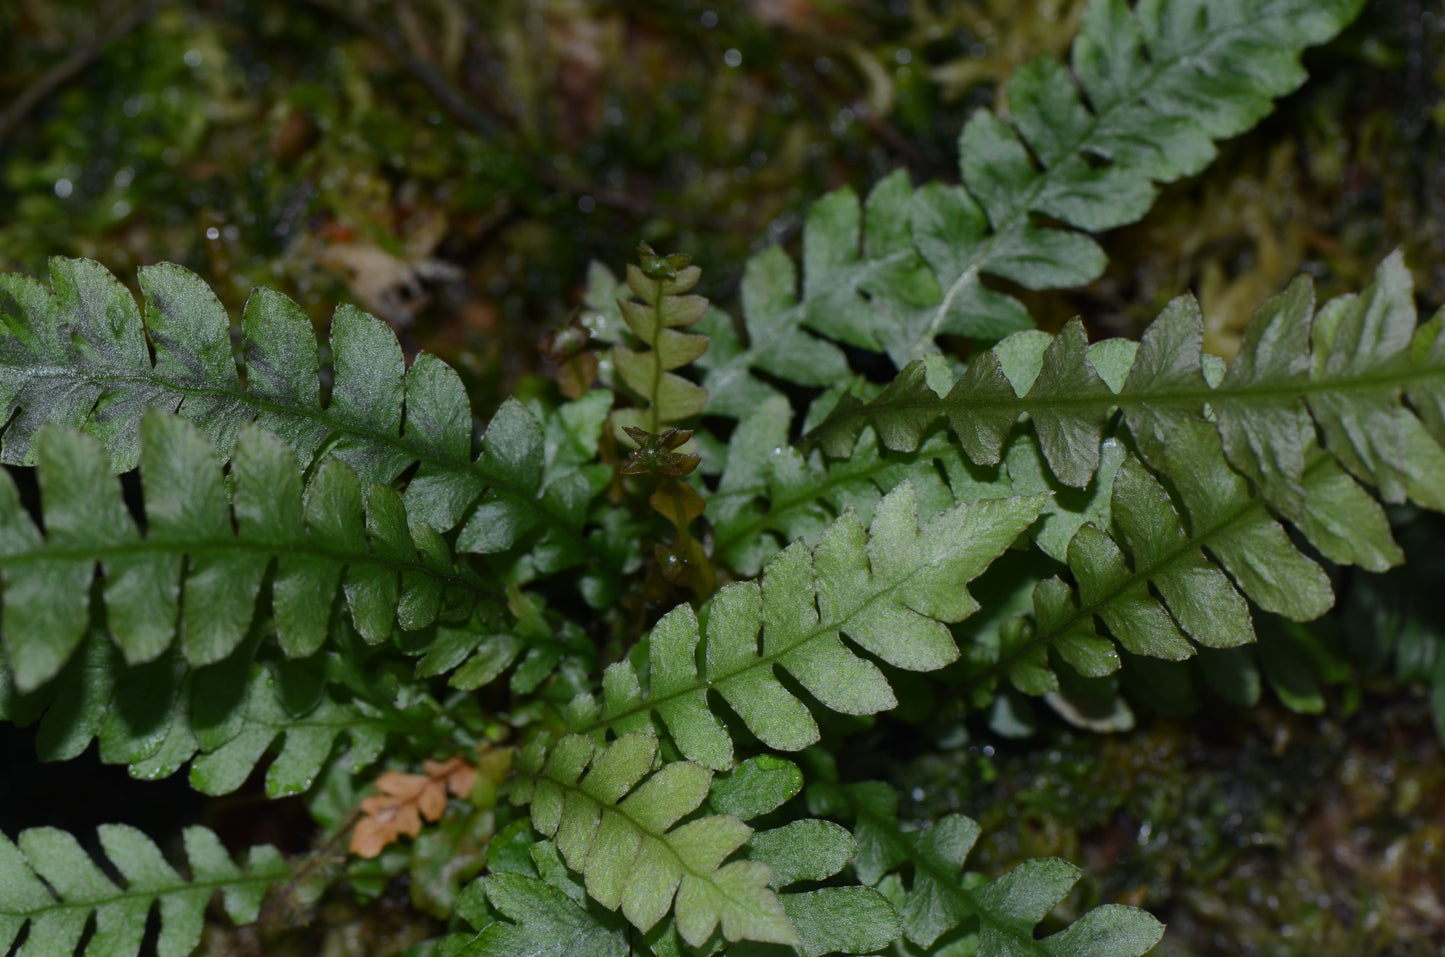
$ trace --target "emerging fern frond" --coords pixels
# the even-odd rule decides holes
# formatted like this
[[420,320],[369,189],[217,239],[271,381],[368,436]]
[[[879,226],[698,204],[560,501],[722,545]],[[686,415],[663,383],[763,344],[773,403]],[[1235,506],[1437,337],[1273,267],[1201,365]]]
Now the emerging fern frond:
[[[979,606],[965,588],[1036,519],[1044,501],[1041,496],[978,501],[947,510],[920,527],[916,496],[906,481],[878,503],[868,530],[850,512],[833,523],[812,551],[796,542],[768,562],[760,582],[732,583],[719,591],[700,617],[686,604],[672,610],[655,625],[648,639],[649,680],[646,696],[636,670],[628,660],[612,665],[604,675],[602,702],[585,695],[573,703],[570,726],[589,733],[651,731],[654,712],[663,721],[681,752],[695,762],[719,770],[732,766],[732,740],[707,700],[709,690],[720,695],[767,746],[781,750],[799,750],[817,741],[819,730],[808,708],[779,682],[773,667],[783,667],[825,707],[844,714],[872,714],[897,706],[891,687],[878,667],[845,648],[841,634],[889,664],[910,671],[934,671],[959,655],[945,623],[963,620]],[[698,651],[707,633],[701,667]]]
[[268,567],[275,560],[269,597],[281,646],[291,656],[314,654],[328,635],[331,597],[344,593],[356,629],[372,644],[389,636],[395,623],[411,630],[434,621],[448,603],[462,614],[490,589],[455,565],[445,541],[425,524],[409,525],[400,497],[388,487],[373,485],[365,494],[353,471],[335,458],[321,463],[304,494],[296,456],[278,439],[256,426],[245,427],[233,447],[234,502],[230,503],[211,443],[185,419],[152,411],[138,427],[146,532],[142,535],[122,502],[121,490],[98,443],[81,433],[53,427],[43,430],[34,443],[46,536],[32,524],[8,475],[0,476],[0,572],[4,582],[3,641],[18,689],[30,690],[54,675],[68,659],[89,626],[91,586],[97,562],[105,568],[103,594],[108,628],[129,663],[156,659],[178,636],[187,661],[195,667],[222,660],[238,646],[250,627]]
[[156,845],[140,831],[126,825],[101,825],[98,838],[108,860],[126,883],[120,887],[95,864],[72,835],[48,826],[21,831],[15,843],[0,833],[0,926],[0,949],[9,949],[28,924],[28,937],[17,953],[23,957],[61,957],[77,952],[88,922],[94,916],[94,932],[85,954],[105,953],[111,957],[132,957],[140,952],[151,908],[159,902],[160,917],[156,951],[161,957],[186,957],[200,942],[206,908],[216,891],[222,891],[226,915],[239,924],[255,920],[267,889],[292,877],[290,868],[275,849],[266,845],[250,848],[244,868],[234,863],[214,833],[200,826],[186,828],[183,835],[190,876],[185,877],[163,857]]
[[616,303],[628,328],[644,348],[636,350],[620,344],[612,347],[612,360],[622,381],[647,403],[641,408],[614,411],[613,420],[619,438],[630,441],[625,430],[629,427],[657,435],[676,422],[698,415],[706,404],[706,391],[672,371],[688,364],[708,351],[709,337],[681,332],[676,328],[697,323],[708,309],[708,300],[698,295],[684,295],[697,284],[702,272],[684,255],[658,256],[644,243],[638,251],[640,264],[628,264],[627,287],[641,302],[621,298]]
[[768,885],[771,869],[752,861],[724,862],[753,832],[729,814],[708,816],[674,828],[675,823],[699,807],[707,795],[711,772],[693,762],[674,762],[654,771],[658,740],[648,734],[626,734],[604,748],[585,736],[571,735],[545,750],[541,738],[518,757],[519,776],[512,800],[531,805],[532,824],[541,833],[552,838],[568,866],[584,876],[589,895],[609,909],[620,910],[633,925],[646,932],[674,907],[678,933],[692,946],[701,946],[720,924],[725,939],[797,943],[797,935]]

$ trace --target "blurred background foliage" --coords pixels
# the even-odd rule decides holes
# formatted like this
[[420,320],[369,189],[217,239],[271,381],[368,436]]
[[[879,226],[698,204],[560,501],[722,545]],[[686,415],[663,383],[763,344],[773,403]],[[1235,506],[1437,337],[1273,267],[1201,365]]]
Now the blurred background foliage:
[[[777,242],[795,248],[808,203],[843,184],[861,191],[900,166],[916,180],[956,180],[955,137],[972,109],[1004,106],[1001,84],[1018,65],[1043,52],[1066,56],[1083,0],[748,0],[740,2],[612,0],[6,0],[0,8],[0,269],[43,276],[49,255],[91,256],[130,282],[138,265],[169,259],[201,273],[235,313],[255,284],[280,287],[324,326],[338,301],[355,301],[394,324],[408,350],[432,350],[463,372],[482,419],[508,394],[553,391],[537,343],[568,320],[592,259],[619,271],[638,242],[689,254],[705,269],[702,293],[731,308],[745,257]],[[1337,681],[1289,704],[1328,719],[1279,709],[1153,723],[1122,739],[1043,729],[1026,743],[975,733],[966,750],[873,771],[906,781],[920,820],[957,808],[979,817],[991,839],[980,861],[994,871],[1030,855],[1062,853],[1088,868],[1092,895],[1147,906],[1173,925],[1161,954],[1435,954],[1445,940],[1445,835],[1441,831],[1441,756],[1421,687],[1445,675],[1445,627],[1434,610],[1401,603],[1439,587],[1439,523],[1399,518],[1414,564],[1347,592],[1342,613],[1317,626],[1316,652],[1338,662]],[[1253,132],[1229,143],[1204,175],[1168,188],[1144,223],[1102,237],[1112,261],[1106,275],[1086,289],[1027,296],[1044,328],[1081,313],[1096,335],[1137,333],[1173,295],[1192,289],[1205,307],[1210,349],[1229,356],[1252,308],[1302,270],[1315,276],[1322,297],[1361,288],[1384,253],[1404,247],[1426,315],[1445,300],[1445,11],[1433,0],[1380,0],[1338,41],[1307,56],[1312,81]],[[392,906],[325,913],[316,928],[264,944],[267,953],[393,953],[425,931]]]

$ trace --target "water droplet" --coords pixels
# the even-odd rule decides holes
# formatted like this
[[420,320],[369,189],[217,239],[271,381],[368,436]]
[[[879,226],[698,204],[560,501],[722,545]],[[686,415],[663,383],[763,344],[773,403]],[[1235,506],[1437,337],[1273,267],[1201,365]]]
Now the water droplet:
[[741,65],[742,59],[742,54],[737,48],[730,48],[724,52],[723,58],[724,62],[728,67],[735,68]]

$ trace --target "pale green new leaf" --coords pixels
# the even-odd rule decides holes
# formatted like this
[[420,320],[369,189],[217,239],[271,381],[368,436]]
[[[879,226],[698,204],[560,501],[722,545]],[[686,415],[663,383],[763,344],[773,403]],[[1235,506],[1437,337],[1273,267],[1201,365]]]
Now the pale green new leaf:
[[155,952],[162,957],[186,957],[199,946],[206,908],[217,890],[222,890],[226,914],[239,924],[255,920],[265,891],[291,878],[291,869],[274,848],[264,845],[250,848],[245,866],[237,866],[210,829],[189,826],[183,833],[190,878],[184,877],[143,833],[127,825],[100,825],[99,836],[102,849],[124,883],[118,884],[104,873],[69,833],[45,826],[22,831],[15,842],[0,833],[0,948],[8,949],[28,925],[28,935],[15,957],[62,957],[76,952],[87,923],[94,918],[93,937],[83,952],[94,957],[132,957],[140,952],[152,908],[159,904],[159,931]]
[[732,765],[732,741],[707,700],[716,693],[769,748],[795,751],[816,742],[819,732],[808,707],[781,684],[773,669],[782,667],[824,707],[845,714],[870,714],[896,707],[896,697],[880,669],[844,646],[843,637],[890,665],[910,671],[936,671],[959,655],[945,624],[964,620],[978,605],[965,588],[1036,519],[1045,501],[1043,496],[985,500],[952,507],[921,525],[912,485],[904,482],[879,502],[867,531],[855,516],[847,513],[829,527],[813,550],[795,542],[767,563],[761,581],[728,584],[709,602],[701,621],[690,606],[678,606],[659,621],[649,636],[649,675],[646,696],[630,661],[619,662],[607,669],[601,704],[586,698],[573,703],[572,728],[588,732],[650,730],[650,714],[659,717],[685,757],[719,771]]
[[676,827],[678,821],[699,807],[707,796],[711,771],[687,761],[655,766],[658,740],[650,735],[626,734],[604,747],[579,734],[564,738],[547,750],[536,744],[519,755],[513,801],[529,804],[534,828],[554,840],[568,866],[583,875],[589,896],[611,910],[619,909],[632,924],[645,932],[673,910],[678,932],[690,945],[699,946],[720,926],[724,938],[794,944],[799,940],[775,894],[767,886],[772,871],[763,864],[745,860],[723,863],[746,842],[752,831],[734,816],[720,815],[698,818]]

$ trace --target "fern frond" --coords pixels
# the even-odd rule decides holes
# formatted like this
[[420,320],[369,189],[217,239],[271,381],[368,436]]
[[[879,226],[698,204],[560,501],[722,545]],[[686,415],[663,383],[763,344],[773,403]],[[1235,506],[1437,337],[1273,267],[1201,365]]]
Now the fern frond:
[[740,418],[778,392],[749,372],[753,370],[804,386],[828,387],[850,375],[846,358],[841,348],[803,328],[804,310],[798,296],[796,266],[782,248],[772,247],[746,261],[740,289],[741,311],[748,344],[744,347],[728,318],[718,310],[707,313],[700,328],[712,338],[712,347],[697,363],[704,371],[708,413]]
[[[1120,663],[1109,643],[1095,632],[1093,621],[1100,618],[1123,647],[1136,654],[1176,661],[1194,654],[1193,645],[1228,649],[1254,640],[1255,632],[1243,595],[1264,609],[1298,621],[1313,619],[1333,605],[1334,593],[1322,568],[1298,549],[1258,495],[1252,495],[1244,480],[1225,464],[1212,430],[1202,436],[1180,437],[1167,473],[1184,506],[1182,516],[1156,479],[1134,460],[1128,461],[1115,478],[1111,508],[1115,536],[1085,524],[1070,543],[1067,558],[1079,593],[1055,577],[1038,583],[1033,592],[1033,622],[997,649],[998,659],[970,679],[970,684],[1004,670],[1019,689],[1037,695],[1059,689],[1048,656],[1049,649],[1082,675],[1098,677],[1115,671]],[[1335,561],[1396,561],[1399,555],[1381,509],[1326,454],[1316,449],[1307,454],[1303,482],[1316,522],[1301,528],[1311,538],[1319,527],[1349,528],[1352,534],[1324,542]],[[1212,453],[1204,440],[1212,437],[1216,444]]]
[[[1139,957],[1161,939],[1164,927],[1143,909],[1109,904],[1090,911],[1063,930],[1043,939],[1034,938],[1034,928],[1067,894],[1079,877],[1079,869],[1059,859],[1030,859],[993,881],[980,882],[962,872],[967,857],[979,833],[978,824],[959,814],[948,815],[926,828],[906,832],[897,821],[897,790],[879,781],[844,785],[821,781],[808,787],[810,809],[853,821],[858,853],[853,863],[860,880],[898,902],[904,937],[925,949],[959,927],[977,928],[979,957],[1014,957],[1019,954],[1058,957]],[[905,888],[899,869],[911,865],[912,876]]]
[[513,668],[508,687],[516,694],[528,694],[534,691],[569,657],[590,667],[596,663],[597,650],[593,642],[575,622],[564,620],[559,623],[547,617],[538,599],[511,585],[508,604],[514,619],[506,628],[498,628],[471,621],[460,627],[439,627],[435,638],[427,644],[424,657],[418,662],[415,674],[420,679],[449,673],[448,685],[463,690],[474,690],[490,683],[509,668]]
[[646,932],[673,908],[679,934],[692,946],[701,946],[718,926],[729,941],[746,939],[792,944],[799,940],[769,885],[770,868],[748,860],[723,864],[750,836],[752,830],[731,815],[716,815],[673,826],[700,806],[707,795],[712,772],[690,761],[674,762],[653,771],[659,740],[647,734],[625,734],[605,747],[582,735],[570,735],[546,750],[540,740],[518,756],[514,803],[529,803],[534,829],[552,838],[569,867],[583,875],[589,895],[610,910],[620,909],[633,925]]
[[186,957],[199,946],[206,908],[216,891],[221,891],[226,915],[239,924],[255,920],[267,890],[291,877],[290,868],[275,849],[266,844],[249,849],[245,865],[235,863],[212,831],[195,825],[182,832],[190,877],[183,876],[142,832],[125,825],[101,825],[97,834],[108,861],[124,880],[122,887],[106,875],[69,833],[45,826],[22,831],[15,842],[0,833],[0,885],[6,889],[0,900],[0,949],[8,949],[28,925],[28,934],[16,957],[62,957],[77,952],[88,921],[94,916],[94,934],[84,952],[126,957],[139,954],[152,908],[159,903],[160,917],[156,952],[162,957]]
[[[1202,353],[1202,316],[1191,296],[1173,301],[1146,331],[1134,355],[1126,344],[1105,351],[1114,387],[1103,380],[1091,359],[1102,343],[1085,350],[1082,328],[1073,322],[1031,362],[1027,359],[1038,339],[1007,342],[977,357],[944,396],[926,384],[922,364],[908,367],[885,393],[869,403],[843,402],[813,434],[831,454],[845,453],[864,424],[872,425],[890,448],[911,449],[934,418],[945,417],[970,458],[981,464],[996,464],[1020,414],[1030,416],[1040,449],[1057,479],[1071,486],[1087,486],[1097,466],[1100,444],[1117,409],[1144,461],[1172,476],[1169,459],[1201,442],[1257,484],[1272,506],[1309,532],[1319,524],[1303,507],[1304,462],[1318,430],[1326,448],[1350,473],[1377,487],[1386,502],[1410,502],[1445,510],[1445,429],[1434,411],[1445,391],[1445,349],[1438,320],[1416,326],[1410,278],[1398,253],[1385,258],[1365,294],[1335,299],[1314,315],[1311,282],[1304,276],[1258,310],[1234,364],[1210,381],[1213,359]],[[1326,541],[1343,537],[1322,529],[1318,545],[1335,561]],[[1377,556],[1363,562],[1374,571],[1389,566]],[[1341,487],[1339,494],[1358,499],[1365,493]]]
[[707,399],[705,390],[673,372],[705,354],[710,343],[707,336],[680,332],[677,328],[697,323],[708,309],[708,299],[688,294],[702,274],[686,255],[658,256],[644,243],[638,250],[640,264],[628,264],[627,287],[641,302],[629,297],[616,301],[625,324],[644,348],[637,350],[621,344],[613,346],[611,357],[619,378],[647,403],[641,408],[615,410],[613,420],[619,439],[630,441],[624,430],[629,426],[657,435],[675,423],[700,414]]
[[[756,832],[748,842],[749,859],[765,863],[773,870],[772,886],[780,891],[778,898],[801,939],[795,950],[806,957],[817,957],[831,953],[874,953],[897,941],[902,931],[899,914],[883,895],[869,886],[828,886],[805,890],[785,891],[789,885],[815,883],[831,879],[857,856],[859,848],[847,830],[830,821],[803,818],[769,830]],[[750,952],[745,948],[737,949],[742,955]]]
[[657,623],[648,637],[649,673],[647,695],[630,660],[613,664],[604,675],[601,703],[585,695],[574,702],[570,722],[572,729],[591,733],[651,730],[654,712],[663,722],[684,756],[719,771],[732,765],[732,740],[708,703],[708,691],[716,692],[769,748],[795,751],[816,742],[819,732],[808,707],[781,684],[772,669],[782,667],[825,707],[846,714],[874,714],[897,705],[891,687],[879,668],[845,648],[842,634],[892,666],[914,671],[934,671],[959,655],[945,623],[963,620],[978,606],[965,587],[1036,519],[1044,503],[1043,496],[978,501],[946,510],[920,527],[916,495],[906,481],[879,502],[867,531],[851,512],[835,521],[812,550],[796,542],[768,562],[760,582],[731,583],[719,591],[700,617],[687,605],[676,607]]
[[211,444],[189,421],[152,411],[138,428],[145,511],[144,536],[123,503],[120,487],[98,442],[81,433],[53,427],[43,430],[34,443],[45,531],[43,536],[25,512],[10,476],[0,476],[0,577],[4,582],[4,643],[18,688],[29,691],[60,670],[87,630],[96,564],[105,570],[100,594],[108,628],[129,663],[153,660],[178,639],[188,662],[195,667],[224,659],[239,645],[251,625],[271,563],[269,598],[281,647],[292,656],[312,655],[327,637],[332,597],[343,594],[357,630],[372,644],[388,637],[395,623],[412,630],[434,621],[447,605],[454,616],[491,591],[455,563],[444,540],[427,525],[409,524],[400,497],[387,486],[373,485],[365,493],[351,468],[332,458],[321,463],[304,494],[296,456],[278,439],[254,425],[245,427],[233,446],[231,503]]
[[355,637],[345,649],[325,650],[307,659],[255,662],[245,653],[206,668],[191,670],[176,650],[146,665],[127,666],[106,635],[95,629],[59,676],[29,694],[19,694],[0,655],[0,719],[23,725],[39,720],[36,749],[41,761],[74,759],[96,740],[103,763],[128,765],[132,777],[149,780],[167,777],[189,764],[191,785],[206,794],[225,794],[242,785],[267,753],[276,755],[267,771],[266,790],[272,798],[302,793],[312,786],[328,761],[338,758],[353,775],[374,762],[389,742],[404,741],[420,755],[467,745],[473,738],[461,728],[464,718],[454,701],[449,709],[416,687],[401,685],[366,662],[368,649]]
[[[807,332],[887,355],[899,366],[932,350],[936,335],[954,334],[990,340],[1033,325],[1021,303],[984,285],[987,274],[1033,289],[1074,287],[1096,279],[1105,265],[1104,253],[1086,233],[1115,228],[1143,217],[1161,185],[1200,171],[1215,155],[1214,141],[1242,132],[1268,113],[1272,100],[1296,88],[1306,78],[1298,62],[1304,47],[1327,40],[1358,14],[1364,0],[1243,0],[1227,4],[1180,0],[1131,8],[1122,0],[1094,0],[1087,8],[1072,51],[1071,70],[1047,55],[1019,69],[1008,85],[1008,119],[981,110],[968,120],[959,139],[961,187],[932,182],[914,191],[902,171],[877,183],[864,206],[850,189],[839,190],[814,205],[805,224],[802,301],[791,306],[786,295],[773,296],[774,308],[744,315],[748,343],[726,342],[728,330],[714,326],[715,347],[704,384],[718,398],[713,411],[736,416],[770,388],[750,374],[754,369],[804,384],[820,384],[810,369],[797,370],[780,347],[791,346],[823,366],[837,364],[837,353]],[[760,270],[776,289],[792,281],[770,250]]]
[[[518,402],[507,401],[486,431],[482,455],[473,461],[471,407],[456,372],[436,358],[422,353],[408,369],[396,336],[386,324],[350,306],[340,307],[332,319],[330,345],[334,374],[329,403],[322,406],[318,343],[310,322],[300,307],[272,289],[255,289],[245,308],[241,335],[242,371],[232,358],[230,320],[213,293],[200,278],[173,263],[144,267],[137,274],[146,299],[144,319],[129,291],[97,262],[52,258],[50,290],[29,278],[0,274],[0,413],[7,418],[0,458],[9,463],[33,462],[35,436],[47,421],[77,427],[101,440],[116,472],[134,468],[141,454],[140,423],[148,407],[170,409],[196,422],[226,459],[244,423],[255,421],[285,439],[304,466],[328,452],[353,467],[364,483],[392,484],[408,467],[417,466],[404,495],[410,513],[444,533],[463,523],[462,549],[482,552],[506,550],[529,534],[541,538],[546,556],[537,563],[547,571],[575,563],[591,553],[580,531],[574,473],[548,474],[542,427]],[[156,349],[152,364],[146,338]]]
[[[785,542],[801,539],[811,545],[836,517],[851,508],[864,523],[869,520],[883,494],[907,480],[912,486],[922,515],[934,515],[957,502],[954,489],[970,485],[966,473],[973,468],[943,433],[930,438],[910,454],[885,454],[869,436],[856,444],[849,458],[828,460],[817,452],[804,453],[787,444],[791,410],[783,396],[770,396],[740,420],[731,438],[717,490],[708,496],[708,511],[713,523],[714,554],[741,575],[755,575]],[[1004,485],[998,495],[1010,494]]]
[[[480,896],[474,891],[458,900],[457,912],[480,930],[455,951],[454,957],[513,957],[519,953],[540,957],[626,957],[631,951],[625,936],[619,928],[607,926],[597,920],[586,908],[549,883],[533,875],[501,870],[468,887],[484,888],[486,905],[466,898]],[[502,916],[506,920],[492,920],[486,904]]]

